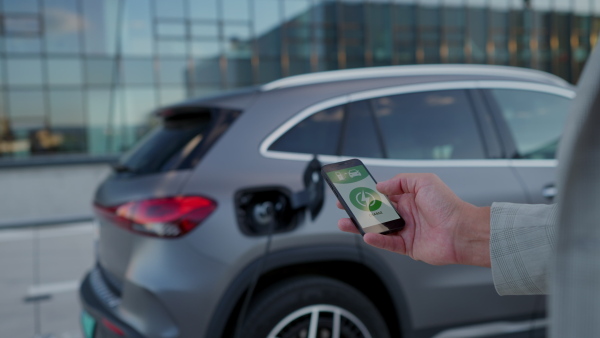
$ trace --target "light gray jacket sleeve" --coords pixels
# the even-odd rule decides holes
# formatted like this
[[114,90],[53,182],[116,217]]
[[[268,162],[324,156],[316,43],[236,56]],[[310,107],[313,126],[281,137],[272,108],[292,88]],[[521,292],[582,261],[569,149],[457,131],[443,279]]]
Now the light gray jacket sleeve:
[[556,233],[558,218],[558,205],[535,205],[504,203],[493,203],[491,209],[490,255],[493,278],[496,290],[501,295],[522,295],[545,294],[547,290],[547,274],[549,261],[552,253],[556,246]]

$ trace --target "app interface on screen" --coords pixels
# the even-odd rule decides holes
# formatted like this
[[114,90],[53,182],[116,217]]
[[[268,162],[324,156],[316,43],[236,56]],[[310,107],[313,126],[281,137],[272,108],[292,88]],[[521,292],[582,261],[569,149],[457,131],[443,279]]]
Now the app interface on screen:
[[361,165],[352,167],[329,172],[327,174],[332,183],[333,183],[360,224],[364,228],[374,225],[387,222],[398,218],[396,211],[386,198],[376,190],[376,185],[373,179],[369,175],[365,167]]

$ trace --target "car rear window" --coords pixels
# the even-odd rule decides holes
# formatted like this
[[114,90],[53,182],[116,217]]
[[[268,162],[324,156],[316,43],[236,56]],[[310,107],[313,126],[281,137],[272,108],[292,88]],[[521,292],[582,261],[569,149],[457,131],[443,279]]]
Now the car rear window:
[[129,152],[125,153],[115,167],[115,171],[133,174],[148,174],[172,170],[191,168],[197,163],[200,158],[216,140],[230,125],[241,112],[234,110],[207,108],[201,108],[193,109],[188,108],[184,111],[169,111],[167,116],[163,118],[163,123],[151,131],[136,144]]

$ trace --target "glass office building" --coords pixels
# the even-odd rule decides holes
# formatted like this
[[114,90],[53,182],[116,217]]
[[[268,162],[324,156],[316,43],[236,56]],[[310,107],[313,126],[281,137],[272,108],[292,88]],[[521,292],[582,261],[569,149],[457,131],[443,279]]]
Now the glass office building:
[[92,160],[113,156],[131,147],[153,123],[150,112],[159,107],[192,97],[197,97],[239,87],[255,85],[291,75],[334,69],[406,64],[449,63],[481,63],[528,67],[552,72],[575,84],[592,46],[596,43],[600,26],[600,0],[190,0],[0,0],[0,164],[31,161]]

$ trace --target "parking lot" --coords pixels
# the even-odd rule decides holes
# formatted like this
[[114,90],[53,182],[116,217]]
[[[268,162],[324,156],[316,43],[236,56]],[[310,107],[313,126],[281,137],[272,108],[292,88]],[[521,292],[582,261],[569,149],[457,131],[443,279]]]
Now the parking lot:
[[82,338],[79,322],[79,305],[77,289],[85,271],[93,265],[95,226],[91,221],[83,223],[64,224],[31,228],[0,229],[0,303],[0,337],[27,338],[33,337],[56,338]]

